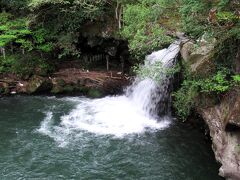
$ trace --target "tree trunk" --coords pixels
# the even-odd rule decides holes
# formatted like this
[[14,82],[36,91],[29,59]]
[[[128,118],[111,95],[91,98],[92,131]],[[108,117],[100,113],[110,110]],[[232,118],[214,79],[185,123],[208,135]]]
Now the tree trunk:
[[121,25],[122,15],[122,7],[121,2],[120,4],[117,0],[117,5],[115,11],[116,21],[117,19],[118,23],[119,29],[121,29]]
[[4,59],[6,59],[6,54],[5,49],[6,48],[2,47],[0,49],[1,54],[2,54]]
[[119,25],[119,29],[123,28],[122,27],[121,20],[122,22],[122,13],[123,9],[122,6],[120,6],[119,13],[118,21]]
[[119,2],[117,0],[117,5],[115,11],[115,15],[117,20],[118,20],[118,16],[119,18],[118,13]]

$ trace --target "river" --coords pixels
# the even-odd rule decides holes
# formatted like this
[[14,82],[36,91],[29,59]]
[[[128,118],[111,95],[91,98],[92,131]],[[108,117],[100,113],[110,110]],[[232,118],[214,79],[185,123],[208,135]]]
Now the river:
[[[38,96],[34,97],[17,96],[4,98],[0,99],[0,176],[3,180],[8,179],[12,180],[17,179],[118,179],[185,180],[218,180],[218,166],[214,159],[214,156],[210,146],[204,139],[204,135],[197,130],[185,124],[180,123],[176,120],[170,119],[161,120],[160,123],[148,122],[144,119],[134,119],[118,123],[114,122],[114,118],[105,120],[100,119],[96,122],[86,121],[78,117],[80,122],[75,122],[74,116],[79,116],[76,112],[82,109],[91,112],[91,108],[86,106],[96,101],[82,97],[66,97],[62,98]],[[122,113],[118,113],[116,119],[123,117]],[[130,108],[125,103],[126,109]],[[99,114],[99,118],[105,115]],[[109,108],[113,105],[109,103]]]

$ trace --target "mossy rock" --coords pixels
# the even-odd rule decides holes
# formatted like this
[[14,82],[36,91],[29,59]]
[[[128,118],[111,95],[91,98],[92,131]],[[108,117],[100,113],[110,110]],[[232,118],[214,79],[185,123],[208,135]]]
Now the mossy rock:
[[75,87],[70,85],[62,86],[57,85],[53,87],[51,91],[51,93],[56,94],[67,93],[71,93],[75,91]]
[[65,87],[64,85],[63,91],[69,93],[74,92],[75,91],[75,87],[71,85],[66,85]]
[[88,97],[93,98],[99,98],[103,96],[103,94],[100,90],[96,89],[90,89],[87,94]]
[[10,92],[9,84],[7,83],[4,83],[0,84],[0,94],[5,95],[9,94]]
[[89,91],[89,88],[84,86],[78,86],[78,88],[77,86],[75,90],[82,93],[83,95],[87,95]]
[[59,94],[63,92],[63,88],[60,86],[55,86],[51,89],[51,93],[55,94]]
[[52,86],[52,82],[48,79],[40,76],[33,76],[30,81],[27,87],[27,92],[30,94],[45,92],[51,90],[53,85]]
[[51,93],[56,94],[64,93],[65,89],[66,83],[63,79],[58,79],[52,84],[54,84],[52,90],[51,88]]

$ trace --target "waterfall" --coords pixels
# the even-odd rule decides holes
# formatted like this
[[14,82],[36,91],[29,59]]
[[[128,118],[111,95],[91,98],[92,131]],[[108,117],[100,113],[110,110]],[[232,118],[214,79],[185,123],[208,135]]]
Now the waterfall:
[[[123,137],[132,134],[139,134],[148,131],[153,130],[153,131],[165,128],[170,124],[170,119],[168,116],[168,111],[169,95],[171,83],[171,76],[163,72],[156,74],[160,76],[161,81],[157,82],[150,78],[143,78],[137,77],[135,81],[127,89],[125,95],[106,97],[99,99],[90,99],[81,97],[77,98],[64,98],[60,100],[71,102],[72,101],[76,105],[74,109],[69,112],[69,114],[60,117],[60,124],[58,119],[54,120],[54,111],[49,113],[43,121],[38,131],[40,133],[49,136],[62,145],[66,145],[68,141],[73,138],[77,138],[82,135],[83,132],[92,133],[98,135],[112,135],[118,137]],[[160,61],[164,70],[174,66],[176,58],[179,52],[179,43],[175,42],[167,48],[157,51],[146,57],[145,65],[141,68],[146,68]],[[163,116],[159,117],[159,111]],[[59,124],[53,122],[57,121]]]
[[161,64],[162,68],[161,72],[152,72],[150,73],[155,73],[151,76],[162,76],[157,78],[159,81],[154,80],[149,77],[144,79],[137,77],[134,82],[127,90],[126,95],[138,104],[147,114],[151,116],[164,115],[169,115],[170,111],[170,106],[171,100],[170,96],[172,79],[172,75],[164,71],[170,69],[175,66],[177,56],[180,50],[180,41],[176,41],[167,48],[154,52],[146,57],[145,64],[141,67],[142,69],[146,68],[150,68],[150,72],[153,69],[150,67],[157,63]]

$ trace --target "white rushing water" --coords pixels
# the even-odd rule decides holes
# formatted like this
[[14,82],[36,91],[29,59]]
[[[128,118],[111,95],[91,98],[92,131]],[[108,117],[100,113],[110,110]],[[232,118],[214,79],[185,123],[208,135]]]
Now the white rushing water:
[[[65,145],[68,138],[74,134],[80,135],[83,133],[91,133],[99,135],[112,135],[116,137],[123,137],[130,134],[139,134],[146,131],[162,129],[167,127],[170,123],[170,119],[167,115],[159,119],[157,115],[159,108],[159,103],[163,97],[165,97],[164,93],[169,93],[168,92],[169,81],[163,81],[159,84],[157,84],[152,80],[148,78],[141,80],[137,80],[129,87],[127,89],[125,94],[120,96],[106,97],[100,99],[76,98],[64,98],[64,101],[74,101],[78,105],[68,114],[60,117],[60,123],[56,125],[53,113],[55,112],[48,112],[39,129],[38,130],[39,133],[49,136],[62,145]],[[179,51],[179,44],[174,42],[170,47],[153,53],[146,58],[146,67],[149,63],[154,63],[158,61],[162,62],[164,66],[168,67],[172,65]]]

